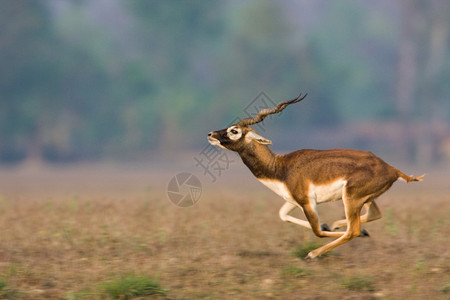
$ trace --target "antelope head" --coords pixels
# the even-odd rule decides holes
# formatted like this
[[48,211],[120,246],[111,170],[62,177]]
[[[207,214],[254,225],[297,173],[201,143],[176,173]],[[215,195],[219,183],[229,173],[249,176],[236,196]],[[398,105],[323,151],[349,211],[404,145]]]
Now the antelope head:
[[307,94],[303,96],[300,94],[297,98],[279,103],[274,109],[262,109],[254,118],[246,118],[234,124],[227,128],[217,131],[213,131],[208,134],[208,140],[211,145],[215,145],[233,151],[240,152],[256,144],[266,145],[271,144],[271,141],[261,136],[252,128],[249,126],[261,122],[269,115],[279,113],[287,107],[288,105],[299,102],[305,98]]

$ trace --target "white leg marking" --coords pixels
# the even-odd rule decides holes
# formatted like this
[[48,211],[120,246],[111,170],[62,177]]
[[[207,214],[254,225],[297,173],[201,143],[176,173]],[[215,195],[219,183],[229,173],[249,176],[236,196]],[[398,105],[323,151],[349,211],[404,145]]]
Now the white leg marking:
[[279,215],[282,221],[289,222],[311,229],[311,225],[306,221],[293,217],[287,214],[291,211],[296,207],[299,207],[301,210],[301,206],[295,205],[289,202],[285,202],[285,204],[281,207],[279,211]]
[[288,213],[298,206],[303,212],[303,209],[296,203],[291,194],[284,183],[276,180],[257,179],[262,183],[277,194],[283,198],[286,202],[281,208],[279,212],[280,217],[283,221],[292,223],[311,229],[311,226],[308,221],[302,220],[288,215]]
[[296,205],[296,202],[294,201],[292,196],[285,183],[277,180],[265,179],[260,179],[258,178],[259,181],[274,192],[285,200],[295,205]]

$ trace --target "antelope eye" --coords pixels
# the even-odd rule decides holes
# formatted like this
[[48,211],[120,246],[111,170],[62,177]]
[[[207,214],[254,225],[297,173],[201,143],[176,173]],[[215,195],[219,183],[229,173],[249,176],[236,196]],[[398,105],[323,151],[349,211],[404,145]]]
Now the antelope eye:
[[230,133],[237,134],[238,134],[238,131],[234,129],[230,131],[232,132]]

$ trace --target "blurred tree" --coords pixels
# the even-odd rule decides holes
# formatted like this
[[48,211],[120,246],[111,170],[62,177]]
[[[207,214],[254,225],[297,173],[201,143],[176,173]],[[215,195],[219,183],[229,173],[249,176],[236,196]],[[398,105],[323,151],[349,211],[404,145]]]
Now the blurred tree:
[[33,1],[20,0],[16,1],[0,1],[0,93],[1,97],[0,104],[0,154],[3,159],[14,160],[23,158],[27,153],[30,158],[39,160],[42,156],[44,133],[45,129],[49,126],[58,109],[58,103],[52,92],[52,79],[54,79],[56,65],[52,59],[52,53],[47,46],[56,42],[52,34],[49,14],[42,1]]
[[[450,119],[449,89],[450,67],[449,42],[449,6],[438,0],[421,0],[381,3],[345,1],[333,2],[319,1],[306,5],[299,3],[252,0],[240,2],[219,0],[209,1],[188,0],[182,2],[147,0],[121,1],[46,1],[4,0],[0,5],[0,160],[16,161],[25,158],[58,161],[99,158],[107,156],[122,157],[155,151],[166,153],[171,149],[199,147],[208,131],[245,115],[243,110],[262,90],[276,102],[297,95],[300,91],[309,93],[311,99],[295,112],[289,112],[273,125],[288,128],[327,127],[349,122],[392,119],[400,115],[403,120],[437,123]],[[433,157],[440,137],[432,134],[437,126],[431,125],[417,133],[406,132],[404,136],[412,136],[403,149],[409,157]],[[307,6],[308,15],[301,10]]]
[[311,77],[306,79],[320,99],[337,114],[340,121],[370,120],[376,118],[385,118],[394,113],[390,101],[394,90],[393,86],[395,70],[393,66],[395,61],[393,41],[395,40],[395,30],[394,25],[382,11],[368,9],[361,3],[357,4],[353,2],[332,2],[324,8],[324,15],[317,27],[310,32],[306,60],[310,62],[309,71]]
[[413,1],[400,1],[401,14],[400,33],[398,45],[398,57],[397,74],[398,78],[396,99],[398,114],[402,121],[402,128],[403,132],[399,149],[401,155],[411,161],[419,161],[423,163],[432,163],[438,159],[439,135],[438,125],[446,116],[441,113],[439,107],[445,107],[445,103],[448,103],[448,90],[442,80],[447,80],[445,74],[446,66],[450,65],[449,46],[450,9],[444,1],[436,0],[429,1],[421,0]]
[[192,131],[201,130],[202,125],[196,115],[209,110],[208,101],[212,96],[211,85],[214,85],[215,70],[213,70],[211,55],[221,36],[220,6],[218,1],[184,1],[180,2],[139,0],[127,3],[130,9],[139,19],[134,29],[136,37],[134,41],[139,48],[140,54],[145,60],[148,79],[151,83],[158,87],[154,94],[140,105],[148,107],[147,111],[157,111],[158,129],[153,132],[155,141],[161,151],[166,153],[172,149],[176,149],[181,145],[192,146],[191,139],[182,137]]
[[218,60],[220,73],[219,98],[223,101],[218,108],[222,114],[226,112],[226,122],[243,115],[242,111],[262,90],[274,97],[273,101],[279,101],[287,97],[295,96],[307,86],[301,82],[305,75],[303,68],[305,62],[299,60],[302,50],[292,46],[297,45],[294,33],[291,29],[281,7],[276,3],[269,1],[247,1],[235,5],[229,12],[226,29],[223,39],[222,46],[219,50],[221,54]]
[[[221,81],[224,86],[220,94],[227,104],[222,104],[221,112],[228,109],[228,118],[237,113],[261,90],[268,92],[278,101],[289,95],[294,95],[301,90],[309,92],[316,101],[305,103],[295,119],[285,118],[279,123],[303,126],[328,126],[350,121],[389,117],[396,113],[390,101],[394,93],[395,55],[395,26],[381,10],[368,10],[361,4],[346,2],[331,3],[324,6],[320,17],[313,27],[303,31],[299,26],[294,31],[281,5],[268,1],[249,1],[234,5],[226,24],[229,24],[225,33],[221,58]],[[230,111],[230,101],[233,105]],[[230,90],[229,86],[236,87]]]

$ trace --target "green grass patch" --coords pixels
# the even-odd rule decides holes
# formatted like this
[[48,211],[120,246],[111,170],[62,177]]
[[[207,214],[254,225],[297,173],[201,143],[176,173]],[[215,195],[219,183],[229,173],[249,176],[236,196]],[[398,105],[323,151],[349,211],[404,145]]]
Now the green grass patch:
[[[299,245],[290,252],[294,255],[294,256],[305,260],[309,252],[316,249],[321,247],[323,245],[314,241],[308,241],[310,242],[303,243]],[[330,252],[328,252],[324,254],[319,257],[324,257],[328,256]]]
[[299,267],[293,266],[289,266],[287,267],[282,269],[281,273],[283,277],[290,278],[303,278],[308,276],[309,274],[310,276],[310,271],[307,270]]
[[342,286],[347,289],[349,290],[363,292],[372,292],[376,290],[375,288],[373,279],[371,277],[359,276],[353,276],[355,277],[350,277],[341,282]]
[[424,267],[424,259],[418,259],[414,268],[415,271],[422,271]]
[[98,294],[87,289],[82,289],[84,290],[76,291],[70,291],[66,293],[66,295],[65,299],[68,300],[75,300],[88,299],[92,299],[99,295]]
[[0,279],[0,299],[15,299],[19,298],[22,293],[17,290],[9,288],[7,283],[4,279]]
[[7,284],[5,280],[0,280],[0,293],[6,288]]
[[114,299],[131,299],[137,297],[141,297],[153,295],[166,295],[166,290],[159,285],[158,281],[145,275],[127,274],[129,275],[122,275],[107,282],[101,283],[100,287],[103,293]]
[[445,286],[444,286],[441,291],[442,291],[442,293],[446,294],[450,294],[450,284],[449,284]]

